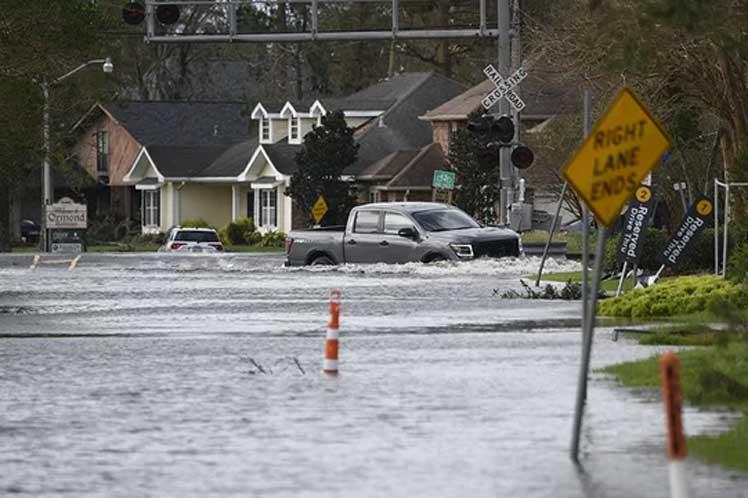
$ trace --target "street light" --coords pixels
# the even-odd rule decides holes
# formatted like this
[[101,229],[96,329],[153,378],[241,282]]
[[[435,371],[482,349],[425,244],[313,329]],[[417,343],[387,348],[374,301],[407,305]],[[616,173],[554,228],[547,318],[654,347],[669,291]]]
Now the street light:
[[45,79],[41,83],[43,98],[43,154],[42,177],[42,194],[41,221],[40,248],[42,252],[48,251],[49,247],[46,210],[48,205],[52,204],[53,200],[53,195],[50,165],[50,119],[49,86],[58,84],[79,71],[91,65],[98,64],[102,64],[103,73],[110,74],[114,71],[114,66],[109,56],[104,59],[94,59],[82,64],[65,74],[49,82]]

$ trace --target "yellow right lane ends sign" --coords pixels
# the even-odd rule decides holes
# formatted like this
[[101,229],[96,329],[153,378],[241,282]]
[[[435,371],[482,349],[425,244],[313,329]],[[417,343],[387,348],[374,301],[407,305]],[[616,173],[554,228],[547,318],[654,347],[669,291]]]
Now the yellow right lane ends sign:
[[670,139],[666,131],[637,98],[629,88],[623,88],[583,143],[564,167],[563,175],[578,195],[595,215],[599,222],[609,227],[615,223],[623,207],[650,171],[661,161],[661,157],[670,148]]

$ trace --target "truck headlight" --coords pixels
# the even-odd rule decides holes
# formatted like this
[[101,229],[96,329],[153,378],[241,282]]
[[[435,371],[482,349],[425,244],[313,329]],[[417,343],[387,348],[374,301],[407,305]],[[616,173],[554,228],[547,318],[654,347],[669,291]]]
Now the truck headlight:
[[456,255],[460,258],[473,258],[474,254],[473,249],[471,244],[450,244],[450,246],[454,251]]

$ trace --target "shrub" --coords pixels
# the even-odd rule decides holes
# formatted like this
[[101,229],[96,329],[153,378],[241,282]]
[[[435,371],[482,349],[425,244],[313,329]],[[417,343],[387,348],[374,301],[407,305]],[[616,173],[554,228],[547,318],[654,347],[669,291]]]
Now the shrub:
[[[660,264],[657,260],[658,255],[663,249],[668,240],[668,236],[664,231],[650,227],[645,229],[638,268],[651,271],[655,271],[660,268]],[[620,270],[620,266],[617,263],[617,250],[621,235],[617,234],[606,241],[603,263],[605,271],[611,271]]]
[[110,242],[115,240],[115,228],[116,224],[112,216],[108,214],[105,214],[94,218],[90,223],[86,233],[87,244],[91,245],[103,242]]
[[248,245],[255,245],[260,244],[264,236],[260,233],[255,231],[254,232],[248,233],[245,234],[245,239]]
[[284,247],[285,245],[286,234],[282,232],[278,231],[279,232],[269,232],[263,235],[259,244],[263,247]]
[[194,218],[196,219],[186,220],[181,223],[180,226],[187,228],[187,227],[192,228],[214,228],[207,222],[202,218]]
[[728,303],[733,306],[740,307],[748,306],[748,288],[724,280],[717,276],[688,276],[662,282],[644,289],[639,289],[620,297],[605,300],[600,303],[598,310],[601,315],[635,318],[664,317],[694,313],[712,310],[721,303]]
[[255,233],[255,226],[252,218],[242,217],[235,222],[229,222],[222,228],[219,235],[224,243],[228,243],[232,245],[244,244],[248,243],[248,235]]
[[740,244],[733,250],[728,259],[727,274],[732,282],[748,284],[748,242],[744,242]]

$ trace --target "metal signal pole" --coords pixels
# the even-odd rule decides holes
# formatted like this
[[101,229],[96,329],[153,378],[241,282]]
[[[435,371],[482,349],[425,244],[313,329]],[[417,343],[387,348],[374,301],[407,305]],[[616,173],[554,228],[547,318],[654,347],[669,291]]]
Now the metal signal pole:
[[[512,58],[510,34],[510,4],[511,0],[499,0],[497,7],[498,51],[498,72],[505,77],[512,73]],[[507,147],[501,147],[499,151],[500,185],[500,223],[509,224],[509,207],[513,199],[515,170],[511,163],[511,150]],[[500,98],[498,105],[498,116],[509,115],[510,111],[508,99]]]

